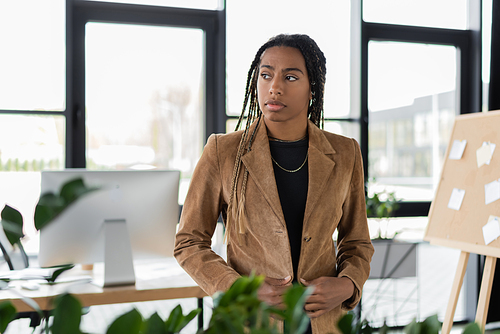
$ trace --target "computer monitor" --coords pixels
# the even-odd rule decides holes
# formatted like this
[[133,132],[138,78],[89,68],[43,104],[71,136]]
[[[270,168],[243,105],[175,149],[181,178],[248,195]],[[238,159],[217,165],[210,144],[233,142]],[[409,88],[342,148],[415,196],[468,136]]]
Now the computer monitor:
[[63,184],[80,176],[87,186],[96,186],[101,188],[85,195],[72,204],[57,217],[40,231],[39,266],[46,267],[67,264],[92,264],[98,262],[105,262],[105,285],[133,284],[135,280],[132,259],[159,258],[172,257],[177,223],[179,219],[179,210],[178,197],[180,172],[159,170],[135,171],[93,171],[82,169],[70,169],[61,171],[43,171],[41,175],[41,194],[48,192],[58,193]]

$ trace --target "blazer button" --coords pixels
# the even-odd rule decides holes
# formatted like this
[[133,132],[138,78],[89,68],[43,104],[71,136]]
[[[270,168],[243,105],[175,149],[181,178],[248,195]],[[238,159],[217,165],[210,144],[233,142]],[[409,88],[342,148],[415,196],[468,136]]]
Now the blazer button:
[[309,242],[311,239],[311,237],[304,237],[304,241]]

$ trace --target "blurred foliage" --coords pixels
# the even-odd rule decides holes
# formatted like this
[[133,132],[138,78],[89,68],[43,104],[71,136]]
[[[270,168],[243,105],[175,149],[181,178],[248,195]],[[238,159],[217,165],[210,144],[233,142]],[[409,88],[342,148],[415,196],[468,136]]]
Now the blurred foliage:
[[0,158],[0,172],[38,172],[44,170],[56,170],[64,168],[64,162],[58,159],[53,159],[48,161],[44,160],[25,160],[21,162],[19,159],[8,159],[5,161]]
[[[286,334],[302,334],[307,328],[309,320],[303,308],[311,289],[296,285],[288,289],[284,296],[285,309],[281,310],[271,307],[257,298],[257,292],[264,279],[263,276],[242,276],[225,292],[219,293],[214,296],[214,306],[211,319],[207,329],[198,329],[198,334],[208,333],[255,334],[279,334],[276,321],[270,321],[271,318],[284,320]],[[119,316],[109,325],[106,334],[171,334],[178,333],[190,323],[202,310],[196,309],[184,316],[181,306],[177,305],[164,321],[156,312],[146,320],[136,308]],[[51,326],[46,325],[45,334],[66,334],[70,333],[83,334],[80,328],[82,313],[82,306],[78,299],[70,294],[66,293],[55,297]],[[15,315],[16,311],[10,302],[0,303],[0,332],[4,331]]]
[[9,323],[15,318],[16,314],[17,313],[15,308],[10,301],[5,301],[1,303],[0,304],[0,333],[4,333]]
[[2,227],[7,238],[12,246],[20,242],[20,238],[24,237],[23,228],[23,218],[18,210],[6,204],[0,214],[1,227]]
[[202,333],[212,334],[221,333],[225,333],[246,334],[250,333],[271,334],[279,333],[276,321],[271,321],[272,318],[279,319],[284,321],[285,334],[302,334],[307,328],[309,320],[303,308],[306,300],[312,290],[296,284],[288,289],[284,296],[285,309],[281,310],[270,306],[258,299],[257,295],[258,289],[264,280],[264,276],[254,276],[253,274],[248,277],[240,277],[226,292],[220,293],[214,296],[214,308],[211,320],[208,329]]
[[[338,323],[338,327],[342,334],[370,334],[374,333],[381,334],[388,334],[389,332],[400,333],[401,329],[391,329],[384,323],[383,327],[376,329],[372,328],[366,320],[358,321],[354,320],[354,314],[348,313],[341,318]],[[403,332],[406,334],[439,334],[442,328],[442,324],[438,319],[437,315],[428,316],[424,321],[419,322],[415,319],[409,324],[404,327]],[[464,334],[483,334],[483,333],[480,327],[477,323],[473,322],[466,325],[461,333]],[[500,331],[496,331],[491,334],[500,334]]]
[[399,204],[400,200],[396,199],[394,192],[389,192],[385,191],[375,193],[372,195],[366,197],[366,202],[367,216],[381,219],[384,218],[392,217],[395,211],[399,208]]
[[98,187],[86,187],[82,178],[77,178],[67,182],[62,186],[59,194],[55,194],[51,192],[42,194],[35,208],[34,220],[36,229],[39,230],[48,224],[69,206],[78,199],[88,193],[98,190]]

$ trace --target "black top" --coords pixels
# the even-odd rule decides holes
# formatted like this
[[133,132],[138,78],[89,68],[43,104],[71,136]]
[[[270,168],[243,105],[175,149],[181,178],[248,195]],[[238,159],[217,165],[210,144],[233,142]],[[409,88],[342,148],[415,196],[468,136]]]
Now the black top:
[[[273,165],[277,187],[286,224],[291,249],[292,261],[294,273],[294,280],[297,280],[297,271],[301,248],[303,221],[308,189],[308,160],[300,170],[294,172],[286,172],[273,161]],[[292,170],[298,169],[304,163],[308,150],[308,139],[306,138],[296,142],[282,142],[269,140],[270,150],[273,158],[283,169]]]

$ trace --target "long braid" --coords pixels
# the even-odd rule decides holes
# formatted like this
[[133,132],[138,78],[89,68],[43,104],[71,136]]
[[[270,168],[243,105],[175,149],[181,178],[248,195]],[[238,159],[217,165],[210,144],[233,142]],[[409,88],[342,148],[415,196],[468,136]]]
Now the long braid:
[[[320,128],[324,128],[324,113],[323,109],[324,89],[326,73],[326,60],[324,55],[315,42],[308,35],[292,35],[282,34],[271,38],[258,50],[253,60],[247,75],[246,87],[242,111],[239,117],[235,130],[238,131],[245,117],[245,112],[248,106],[248,113],[244,130],[239,144],[232,176],[230,199],[228,205],[225,240],[230,243],[229,237],[230,231],[234,228],[233,223],[237,225],[237,231],[238,235],[245,233],[248,222],[245,213],[245,195],[248,176],[248,171],[245,167],[242,184],[240,199],[237,198],[237,185],[241,169],[241,159],[244,153],[250,151],[254,136],[260,124],[255,127],[249,139],[248,134],[251,125],[256,119],[259,124],[262,117],[262,112],[259,107],[257,89],[257,84],[259,73],[259,66],[262,55],[269,48],[277,46],[284,46],[293,47],[300,50],[305,60],[306,66],[311,87],[312,96],[312,100],[308,109],[308,117],[314,124]],[[248,144],[245,149],[245,145],[248,140]]]

